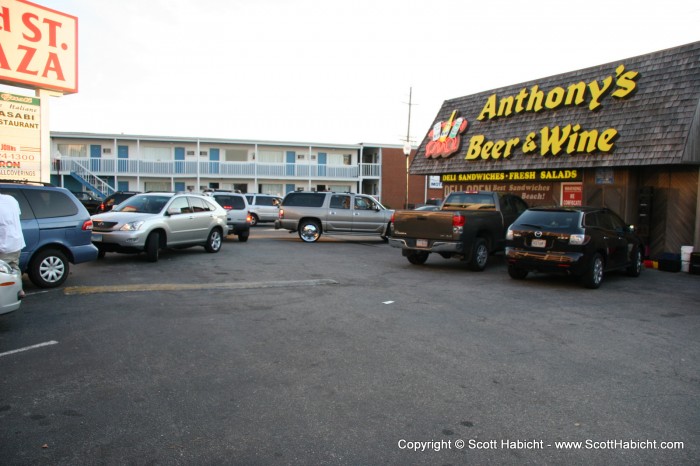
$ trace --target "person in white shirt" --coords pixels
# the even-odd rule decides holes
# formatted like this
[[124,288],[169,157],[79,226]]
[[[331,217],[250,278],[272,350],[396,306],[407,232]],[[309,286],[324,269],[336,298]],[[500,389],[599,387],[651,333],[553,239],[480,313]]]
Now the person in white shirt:
[[[22,231],[20,219],[21,212],[17,200],[12,196],[0,193],[0,259],[6,262],[15,269],[20,270],[19,263],[21,250],[25,247],[25,243]],[[19,292],[23,296],[24,292]]]

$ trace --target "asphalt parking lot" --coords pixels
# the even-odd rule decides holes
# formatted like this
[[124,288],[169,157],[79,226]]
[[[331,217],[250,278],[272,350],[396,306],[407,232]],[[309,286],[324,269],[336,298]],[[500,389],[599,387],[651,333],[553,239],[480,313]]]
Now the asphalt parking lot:
[[219,254],[207,254],[200,248],[164,252],[159,263],[147,263],[142,256],[109,254],[104,260],[75,266],[64,288],[48,291],[36,289],[25,279],[27,297],[19,311],[0,319],[0,464],[470,464],[700,464],[700,276],[647,270],[637,279],[611,273],[598,291],[585,289],[569,278],[538,275],[521,282],[509,279],[502,257],[493,257],[485,273],[471,272],[461,263],[432,256],[424,266],[414,266],[381,240],[326,236],[317,244],[304,244],[295,236],[260,225],[245,244],[230,237]]

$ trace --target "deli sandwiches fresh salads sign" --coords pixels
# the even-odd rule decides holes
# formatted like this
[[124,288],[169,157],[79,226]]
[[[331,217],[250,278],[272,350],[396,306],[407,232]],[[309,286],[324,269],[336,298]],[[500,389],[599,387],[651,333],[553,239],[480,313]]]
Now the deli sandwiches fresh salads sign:
[[0,0],[0,83],[32,88],[48,89],[66,93],[78,92],[78,18],[23,0]]
[[[447,158],[455,156],[462,150],[462,140],[466,139],[466,150],[459,155],[468,161],[507,159],[517,153],[547,157],[599,153],[612,153],[618,133],[617,128],[585,128],[575,122],[567,122],[554,126],[546,126],[526,134],[516,134],[504,139],[492,140],[483,134],[469,134],[469,121],[455,110],[447,121],[436,123],[428,134],[429,140],[426,146],[425,156],[429,158]],[[637,87],[638,72],[625,69],[625,65],[620,65],[608,76],[588,82],[582,81],[545,90],[536,85],[529,88],[523,88],[515,95],[498,96],[495,92],[487,98],[475,120],[486,122],[514,116],[518,114],[548,112],[567,107],[578,107],[594,113],[607,104],[606,99],[623,99],[632,95]]]

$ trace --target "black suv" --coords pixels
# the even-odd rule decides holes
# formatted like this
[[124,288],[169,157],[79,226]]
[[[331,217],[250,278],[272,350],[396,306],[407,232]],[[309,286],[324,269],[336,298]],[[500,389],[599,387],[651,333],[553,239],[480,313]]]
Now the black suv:
[[569,274],[581,278],[586,287],[595,289],[601,285],[605,271],[624,269],[629,276],[636,277],[640,275],[642,268],[642,244],[632,226],[627,225],[617,214],[606,208],[578,207],[553,207],[551,208],[530,208],[520,215],[507,231],[506,242],[506,257],[509,275],[515,279],[524,279],[530,271],[549,273]]
[[106,197],[98,207],[96,213],[101,213],[111,211],[113,207],[119,204],[125,200],[137,194],[142,193],[138,191],[118,191]]
[[97,213],[100,205],[102,203],[102,199],[89,192],[85,191],[71,191],[75,196],[86,208],[91,215]]
[[26,246],[22,249],[20,259],[20,269],[28,274],[31,281],[37,286],[43,288],[52,288],[60,285],[68,278],[70,265],[95,260],[98,254],[97,248],[91,242],[93,224],[89,214],[84,206],[66,189],[40,183],[0,182],[0,193],[13,196],[18,202],[21,212],[21,225]]

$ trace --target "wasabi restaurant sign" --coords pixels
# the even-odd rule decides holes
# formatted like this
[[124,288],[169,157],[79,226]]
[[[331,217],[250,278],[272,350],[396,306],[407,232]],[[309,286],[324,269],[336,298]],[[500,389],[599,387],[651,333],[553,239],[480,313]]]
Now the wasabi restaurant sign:
[[40,124],[40,102],[39,98],[5,93],[0,93],[0,179],[41,181],[40,144],[41,137]]
[[78,18],[23,0],[0,0],[0,83],[32,88],[49,89],[67,93],[78,92]]
[[[614,150],[619,131],[615,128],[585,128],[573,121],[545,127],[523,134],[515,134],[506,139],[490,140],[483,134],[466,135],[467,119],[462,117],[455,119],[456,109],[448,122],[437,122],[429,134],[431,139],[426,146],[426,158],[450,157],[460,151],[461,137],[468,137],[468,143],[464,158],[468,161],[507,159],[518,152],[527,155],[554,156],[599,153],[609,153]],[[626,70],[624,65],[620,65],[608,76],[599,81],[579,82],[546,90],[540,89],[537,85],[522,89],[515,95],[506,96],[490,95],[486,100],[480,113],[474,118],[479,122],[496,122],[500,119],[515,117],[520,114],[547,112],[566,107],[577,107],[590,112],[599,111],[606,103],[605,98],[622,99],[632,95],[637,87],[638,72]]]

